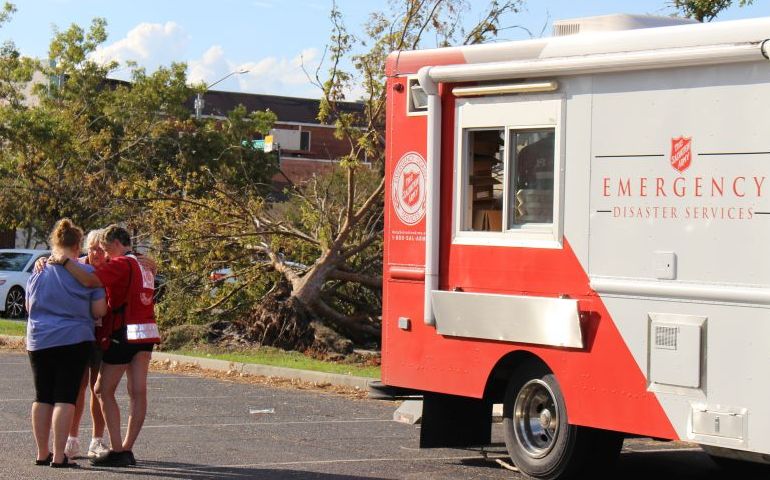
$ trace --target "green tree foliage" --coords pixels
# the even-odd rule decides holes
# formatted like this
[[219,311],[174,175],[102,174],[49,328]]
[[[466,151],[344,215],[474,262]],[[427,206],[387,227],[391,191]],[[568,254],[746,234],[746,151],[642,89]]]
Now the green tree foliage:
[[682,15],[702,22],[714,20],[720,12],[736,3],[741,7],[753,3],[753,0],[738,0],[737,2],[733,0],[674,0],[672,4]]
[[[35,65],[31,60],[22,58],[12,41],[8,41],[0,45],[0,159],[7,154],[8,140],[12,132],[12,112],[20,107],[24,98],[23,92],[18,86],[26,84],[31,80]],[[5,187],[0,190],[0,203],[3,207],[0,211],[0,229],[12,228],[17,224],[17,220],[25,215],[22,211],[29,208],[17,199],[14,190]],[[9,20],[16,9],[11,3],[4,3],[0,11],[0,27]],[[0,160],[0,178],[7,178],[14,174],[12,170],[4,161]]]
[[[30,82],[34,68],[33,62],[27,59],[22,58],[13,43],[9,41],[0,44],[0,103],[10,103],[16,105],[21,101],[20,95],[17,86],[20,83]],[[14,6],[9,3],[5,3],[0,10],[0,27],[9,20],[12,15],[16,10]],[[0,139],[4,138],[0,129]]]
[[[211,256],[196,257],[197,249],[182,250],[172,241],[181,226],[206,232],[211,222],[196,223],[199,216],[185,208],[167,210],[152,208],[168,198],[188,198],[201,204],[217,199],[209,193],[216,187],[259,199],[276,168],[275,158],[251,147],[251,140],[265,133],[276,119],[271,112],[248,112],[240,105],[223,120],[194,120],[186,103],[194,92],[187,84],[185,64],[171,64],[150,74],[132,65],[131,82],[108,81],[107,75],[118,65],[92,62],[91,55],[106,38],[106,21],[96,18],[86,30],[76,25],[54,33],[47,63],[21,58],[11,44],[4,47],[0,61],[0,138],[3,146],[0,157],[0,225],[35,232],[42,241],[57,219],[67,215],[88,230],[123,221],[137,234],[139,241],[152,246],[167,280],[166,299],[160,306],[161,320],[168,324],[198,319],[198,305],[212,303],[212,297],[203,278],[209,273],[207,259],[215,266],[223,247],[212,237],[202,249]],[[254,288],[231,298],[251,304],[264,289]],[[218,288],[217,293],[224,296],[227,288]],[[192,233],[181,231],[182,240]]]
[[[253,181],[264,182],[272,173],[271,161],[263,160],[263,154],[241,144],[256,135],[255,122],[268,123],[273,116],[263,113],[249,113],[242,107],[230,112],[225,122],[192,120],[185,103],[193,93],[187,84],[185,64],[173,64],[149,74],[140,68],[132,67],[131,83],[108,80],[107,75],[118,66],[114,63],[98,64],[90,56],[107,38],[105,19],[95,19],[87,30],[75,25],[63,31],[56,31],[50,45],[48,63],[42,64],[22,58],[9,46],[0,58],[0,91],[6,101],[0,104],[0,138],[4,144],[0,156],[0,179],[4,187],[0,196],[0,223],[8,227],[34,229],[43,238],[58,218],[68,216],[86,228],[96,228],[115,221],[125,221],[139,232],[146,221],[146,197],[177,192],[181,183],[192,193],[204,192],[210,187],[212,173],[237,186]],[[42,80],[29,83],[35,70]]]
[[[22,58],[11,43],[4,46],[0,60],[0,181],[0,226],[36,232],[42,242],[56,220],[66,215],[88,230],[114,222],[125,222],[134,232],[140,242],[152,247],[168,282],[165,299],[160,306],[161,319],[168,324],[200,319],[207,311],[201,308],[226,297],[220,306],[253,304],[270,278],[253,282],[253,287],[228,296],[229,285],[212,290],[206,277],[236,245],[222,243],[209,234],[215,221],[201,219],[202,211],[188,206],[216,205],[218,190],[230,192],[237,198],[252,198],[255,205],[261,205],[277,165],[275,155],[255,150],[251,142],[268,131],[276,119],[272,112],[249,112],[241,105],[221,119],[194,120],[186,103],[195,91],[187,85],[186,65],[176,63],[149,73],[131,64],[131,82],[120,82],[107,79],[118,64],[99,64],[91,59],[94,51],[107,37],[105,20],[96,18],[86,30],[76,25],[54,33],[46,63]],[[201,238],[207,243],[191,246],[183,242],[191,238]],[[6,5],[0,20],[6,21],[14,8]],[[172,198],[174,208],[164,208]]]

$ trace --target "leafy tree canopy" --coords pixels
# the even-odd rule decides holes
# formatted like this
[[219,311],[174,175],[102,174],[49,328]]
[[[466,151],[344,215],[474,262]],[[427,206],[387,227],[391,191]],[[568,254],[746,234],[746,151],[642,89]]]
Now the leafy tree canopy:
[[[106,21],[97,17],[86,30],[75,24],[53,34],[47,64],[20,57],[10,43],[0,53],[0,95],[7,101],[0,103],[0,178],[4,186],[0,195],[0,224],[7,227],[33,229],[43,239],[57,219],[67,215],[86,228],[94,228],[120,220],[141,229],[146,210],[143,199],[149,195],[148,185],[154,188],[153,192],[177,192],[181,183],[191,192],[205,192],[211,183],[209,173],[215,174],[236,185],[269,179],[274,168],[274,161],[243,145],[243,141],[265,132],[275,117],[268,112],[247,112],[244,107],[235,108],[223,122],[193,120],[186,104],[192,94],[186,78],[186,64],[174,63],[149,74],[143,69],[131,65],[131,83],[107,79],[118,63],[100,64],[92,60],[92,54],[107,38]],[[5,20],[15,9],[7,4],[0,19]]]

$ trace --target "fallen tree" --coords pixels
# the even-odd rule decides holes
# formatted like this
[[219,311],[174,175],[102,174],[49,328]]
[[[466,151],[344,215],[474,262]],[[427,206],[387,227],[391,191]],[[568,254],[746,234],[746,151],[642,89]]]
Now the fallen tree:
[[[420,48],[429,33],[435,35],[437,45],[480,42],[496,34],[503,15],[517,11],[520,1],[491,2],[478,24],[466,31],[461,20],[469,7],[462,1],[445,0],[392,2],[390,11],[373,13],[364,29],[366,38],[357,39],[345,29],[342,13],[334,6],[331,13],[332,37],[325,56],[328,72],[317,71],[310,76],[323,93],[318,119],[335,125],[337,137],[346,141],[350,148],[333,173],[319,176],[302,185],[291,185],[282,193],[286,201],[264,193],[264,184],[233,189],[232,183],[213,174],[207,197],[169,196],[152,198],[154,231],[167,237],[166,243],[176,246],[169,251],[169,262],[204,272],[224,267],[230,270],[214,284],[216,299],[197,311],[205,316],[214,312],[232,312],[240,297],[241,314],[232,316],[230,324],[215,323],[219,338],[231,342],[247,341],[289,349],[345,352],[355,345],[378,345],[380,332],[384,171],[385,58],[392,51]],[[363,113],[357,113],[341,108],[347,92],[354,85],[363,86]],[[356,72],[345,71],[343,65],[350,63]],[[250,289],[261,294],[245,294]],[[179,192],[191,191],[184,186]]]

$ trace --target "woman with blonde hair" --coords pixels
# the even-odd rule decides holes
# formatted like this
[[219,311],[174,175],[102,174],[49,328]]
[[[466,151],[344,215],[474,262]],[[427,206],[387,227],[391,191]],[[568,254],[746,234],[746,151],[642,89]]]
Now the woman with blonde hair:
[[[87,452],[88,458],[96,458],[107,454],[109,450],[104,439],[105,423],[98,398],[95,393],[95,386],[102,360],[102,349],[95,342],[89,358],[88,365],[84,372],[79,391],[71,428],[65,448],[65,454],[70,458],[77,458],[80,454],[80,444],[79,437],[80,423],[85,409],[86,397],[86,391],[90,385],[90,412],[92,420],[92,436]],[[97,229],[89,231],[83,244],[86,254],[78,260],[97,269],[107,261],[104,251],[99,242],[99,238],[101,231]],[[103,318],[95,319],[97,335],[103,324]],[[107,324],[111,321],[107,319]]]
[[[49,465],[55,468],[77,467],[76,463],[70,462],[64,452],[68,433],[70,429],[81,379],[95,340],[94,331],[94,318],[103,316],[107,311],[104,289],[98,288],[85,288],[64,270],[69,262],[89,272],[94,268],[78,262],[83,231],[66,218],[57,222],[50,238],[53,254],[63,259],[61,266],[48,267],[31,275],[27,283],[27,308],[29,315],[27,330],[27,348],[33,373],[36,395],[31,411],[33,431],[37,447],[36,465]],[[53,427],[53,453],[49,447],[50,432]]]

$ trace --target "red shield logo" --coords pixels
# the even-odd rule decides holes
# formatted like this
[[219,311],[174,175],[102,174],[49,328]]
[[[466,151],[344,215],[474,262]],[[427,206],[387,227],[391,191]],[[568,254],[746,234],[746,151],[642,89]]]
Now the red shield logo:
[[414,207],[420,199],[420,171],[416,172],[407,172],[404,174],[404,178],[402,190],[402,198],[405,204],[410,207]]
[[420,222],[425,217],[426,199],[426,180],[427,176],[425,160],[418,152],[407,152],[399,159],[393,172],[391,196],[395,214],[404,225],[413,226]]
[[691,147],[692,143],[692,137],[685,137],[681,136],[676,138],[671,138],[671,153],[670,162],[672,167],[681,173],[691,165],[692,157],[692,151]]

